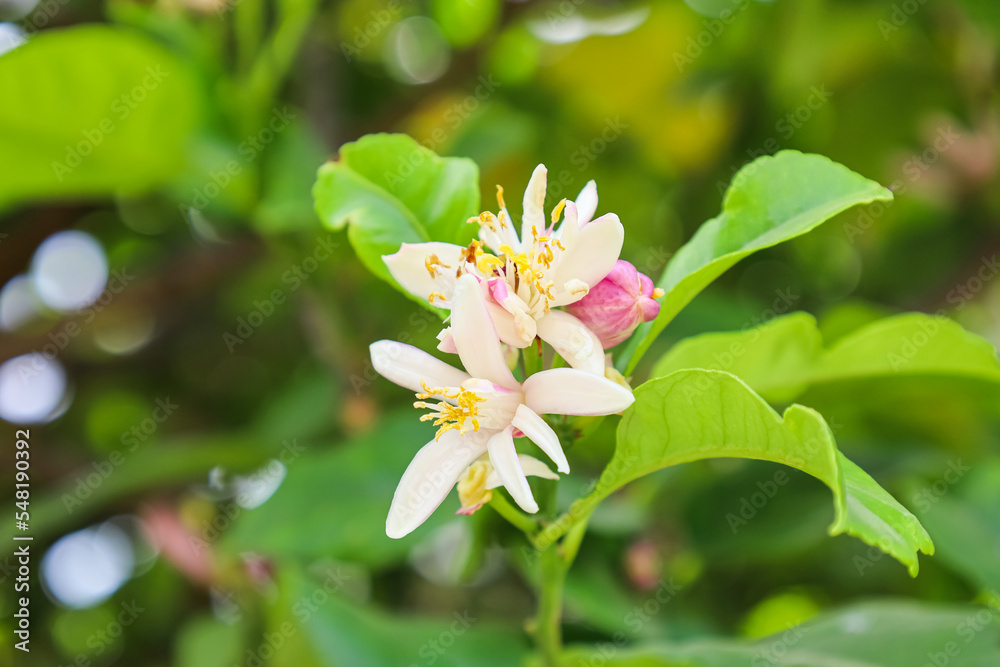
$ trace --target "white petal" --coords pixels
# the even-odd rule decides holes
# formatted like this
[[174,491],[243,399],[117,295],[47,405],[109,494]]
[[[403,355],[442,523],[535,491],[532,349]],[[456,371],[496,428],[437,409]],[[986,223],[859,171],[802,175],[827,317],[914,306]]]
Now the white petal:
[[[456,281],[455,275],[464,248],[457,245],[439,242],[412,244],[404,243],[396,254],[382,256],[383,260],[392,276],[405,290],[422,299],[426,299],[433,292],[441,293],[446,297],[446,301],[435,300],[435,305],[444,308],[449,308]],[[425,260],[432,255],[436,255],[439,261],[448,266],[437,269],[433,278],[427,268]]]
[[[518,296],[502,278],[492,278],[482,284],[488,308],[499,336],[502,341],[517,347],[526,347],[533,341],[537,333],[535,321],[528,313],[529,308],[522,298]],[[495,312],[493,306],[499,304],[511,317],[506,317]],[[509,324],[511,331],[505,331]]]
[[536,335],[536,328],[534,320],[529,317],[516,321],[514,315],[495,302],[487,302],[487,308],[500,340],[508,345],[518,348],[524,348],[531,344]]
[[505,361],[497,332],[489,313],[479,282],[474,276],[464,275],[457,282],[454,297],[451,321],[452,334],[458,353],[467,372],[473,377],[488,380],[511,389],[517,389],[518,385]]
[[517,455],[514,445],[511,427],[495,434],[488,440],[488,450],[491,463],[504,486],[518,505],[529,514],[538,512],[538,507],[532,496],[531,491]]
[[567,245],[566,250],[559,259],[555,279],[556,286],[560,287],[572,279],[577,279],[593,287],[609,273],[619,258],[624,240],[624,229],[616,214],[606,214],[582,228],[572,245]]
[[591,221],[596,211],[598,203],[598,195],[596,182],[593,179],[586,184],[577,197],[575,202],[579,212],[579,226],[585,225]]
[[518,408],[512,421],[513,426],[521,431],[547,455],[556,465],[558,470],[566,475],[571,471],[567,459],[556,434],[550,426],[536,413],[522,403]]
[[459,477],[473,461],[481,455],[486,449],[482,438],[473,439],[460,436],[454,431],[448,431],[441,436],[440,440],[432,440],[419,450],[405,471],[395,492],[386,522],[386,533],[391,538],[398,539],[410,533],[425,521],[441,503],[455,485]]
[[604,350],[599,338],[577,318],[568,312],[557,310],[553,310],[536,321],[537,335],[552,346],[572,367],[602,376],[604,375]]
[[[564,247],[569,247],[575,243],[579,233],[578,210],[576,205],[573,201],[568,201],[563,212],[563,220],[552,235],[560,240]],[[558,251],[557,257],[561,256],[562,250]]]
[[370,344],[370,353],[373,366],[378,373],[387,379],[414,392],[422,391],[421,379],[432,387],[457,387],[470,377],[467,373],[461,371],[413,346],[389,340],[381,340]]
[[547,227],[544,210],[544,203],[546,191],[547,170],[543,164],[539,164],[534,170],[524,193],[521,235],[521,242],[524,247],[529,247],[533,239],[531,231],[533,225],[537,230],[542,235]]
[[588,416],[605,415],[620,412],[632,404],[634,397],[628,389],[602,376],[575,369],[560,368],[539,372],[528,377],[523,386],[525,393],[525,404],[538,414],[584,415]]
[[[526,476],[531,476],[554,480],[559,480],[559,475],[551,470],[546,464],[532,456],[525,454],[518,454],[517,458]],[[493,468],[487,476],[486,481],[486,489],[494,489],[502,485],[499,476]]]

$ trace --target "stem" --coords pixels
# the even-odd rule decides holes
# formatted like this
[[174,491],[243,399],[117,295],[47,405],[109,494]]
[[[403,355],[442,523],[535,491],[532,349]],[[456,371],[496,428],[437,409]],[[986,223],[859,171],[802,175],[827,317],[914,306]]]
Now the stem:
[[538,527],[537,522],[521,512],[511,505],[500,492],[494,492],[489,504],[497,513],[514,526],[524,532],[530,540]]
[[535,639],[546,667],[559,667],[560,657],[562,645],[561,626],[562,601],[567,565],[561,557],[557,548],[549,548],[540,553],[539,591],[539,606],[536,618]]
[[524,362],[525,375],[525,379],[531,375],[542,370],[542,356],[538,353],[533,345],[529,345],[528,347],[523,349],[522,354]]

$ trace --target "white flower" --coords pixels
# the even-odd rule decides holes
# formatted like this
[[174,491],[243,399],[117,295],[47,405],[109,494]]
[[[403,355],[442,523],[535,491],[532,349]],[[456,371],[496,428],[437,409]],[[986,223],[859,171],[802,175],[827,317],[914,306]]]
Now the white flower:
[[[604,350],[597,336],[570,313],[552,309],[576,302],[611,271],[621,252],[625,232],[617,216],[610,213],[592,221],[597,205],[597,187],[591,180],[580,193],[576,202],[561,201],[553,210],[550,223],[546,222],[543,209],[546,189],[546,168],[538,164],[526,188],[520,236],[516,233],[504,202],[502,189],[498,188],[499,214],[487,212],[472,220],[480,224],[479,239],[466,247],[438,242],[402,245],[397,253],[382,257],[392,275],[404,289],[445,309],[452,308],[456,283],[463,274],[480,277],[489,312],[502,341],[517,348],[528,347],[537,336],[551,345],[572,367],[602,374]],[[449,330],[443,333],[440,350],[454,352]],[[556,226],[563,212],[566,218]]]
[[419,450],[398,484],[387,518],[386,533],[396,539],[413,531],[437,508],[466,470],[486,452],[498,479],[521,508],[530,514],[538,511],[514,444],[514,434],[529,437],[555,464],[560,472],[569,473],[569,464],[556,435],[540,414],[605,415],[622,411],[635,400],[629,390],[599,375],[567,367],[535,373],[519,384],[508,368],[477,277],[467,274],[458,279],[453,293],[452,339],[466,371],[459,370],[410,345],[384,340],[373,343],[370,348],[374,369],[388,379],[417,393],[416,407],[433,411],[420,419],[433,421],[439,428],[436,437]]

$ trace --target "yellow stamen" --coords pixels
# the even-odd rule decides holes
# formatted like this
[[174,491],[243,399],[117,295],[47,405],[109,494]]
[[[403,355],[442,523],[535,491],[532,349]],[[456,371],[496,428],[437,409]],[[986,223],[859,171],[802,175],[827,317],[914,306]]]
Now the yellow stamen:
[[567,201],[564,197],[554,208],[551,214],[551,221],[554,225],[558,221]]
[[498,183],[497,188],[497,198],[498,204],[501,209],[505,209],[506,208],[503,196],[503,188]]
[[425,267],[432,278],[435,278],[437,274],[437,267],[450,268],[450,265],[442,263],[436,254],[430,254],[425,259]]
[[[469,428],[468,421],[471,425],[473,431],[478,433],[480,426],[477,416],[478,412],[478,403],[487,400],[462,386],[456,389],[442,388],[431,388],[422,379],[421,384],[424,391],[415,395],[419,400],[412,405],[419,409],[428,409],[433,411],[420,417],[420,421],[433,421],[434,425],[439,427],[435,437],[436,441],[446,432],[450,430],[458,430],[460,435],[465,435]],[[457,401],[457,405],[442,401],[436,404],[426,403],[424,400],[436,397]]]
[[443,302],[447,301],[446,297],[441,293],[437,292],[433,292],[428,295],[427,299],[429,303],[433,304],[435,299],[436,298]]

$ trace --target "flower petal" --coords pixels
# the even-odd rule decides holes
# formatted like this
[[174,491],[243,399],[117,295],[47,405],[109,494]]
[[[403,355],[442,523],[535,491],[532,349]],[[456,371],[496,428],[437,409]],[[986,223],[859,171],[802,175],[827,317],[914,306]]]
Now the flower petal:
[[[485,281],[487,288],[487,305],[489,309],[498,333],[502,341],[518,347],[526,347],[533,341],[537,334],[536,322],[528,313],[528,305],[517,294],[512,291],[504,278],[494,277]],[[490,302],[501,305],[513,318],[497,317],[496,313],[488,306],[494,305]],[[509,322],[512,326],[514,336],[512,340],[500,329]]]
[[470,377],[467,373],[459,370],[413,346],[389,340],[381,340],[370,344],[370,353],[373,366],[378,373],[387,379],[414,392],[423,391],[421,381],[425,382],[432,387],[457,387]]
[[537,229],[539,234],[544,234],[543,230],[547,227],[544,211],[544,203],[546,191],[547,171],[543,164],[539,164],[534,170],[524,193],[521,234],[521,242],[523,247],[530,248],[533,238],[531,231],[533,226]]
[[591,416],[612,414],[622,411],[634,402],[634,397],[628,389],[602,376],[575,369],[559,368],[536,373],[527,378],[523,386],[525,393],[525,404],[538,414],[555,414]]
[[591,179],[580,192],[575,201],[579,214],[579,226],[584,226],[592,220],[597,208],[598,202],[598,195],[596,182]]
[[556,465],[558,471],[567,474],[571,471],[567,459],[556,434],[550,426],[536,413],[522,403],[517,409],[511,424],[518,429],[542,450]]
[[535,513],[539,510],[537,504],[534,500],[529,486],[515,449],[512,434],[512,429],[509,427],[503,431],[497,433],[489,439],[487,446],[491,462],[500,480],[517,504],[525,511],[529,513]]
[[[416,244],[403,243],[395,254],[383,256],[383,260],[394,279],[407,291],[421,299],[427,299],[431,293],[436,292],[445,295],[446,301],[436,300],[435,305],[446,309],[452,307],[450,302],[456,281],[455,275],[464,250],[461,246],[439,242],[429,242]],[[428,268],[427,259],[434,256],[443,264],[442,268],[436,270],[433,276]]]
[[510,389],[517,389],[518,385],[505,361],[497,332],[489,313],[479,282],[475,276],[464,275],[457,282],[454,296],[451,323],[452,335],[459,355],[467,372],[475,378],[486,379]]
[[[559,480],[559,475],[551,470],[546,464],[532,456],[525,454],[518,454],[517,458],[526,476],[532,476],[555,480]],[[499,475],[492,469],[486,479],[485,489],[494,489],[502,485]]]
[[469,465],[485,451],[486,447],[482,437],[473,438],[463,437],[451,430],[443,434],[439,440],[432,440],[419,450],[405,471],[394,494],[386,522],[386,533],[390,538],[399,539],[410,533],[423,523],[443,501]]
[[568,312],[557,310],[553,310],[536,321],[537,335],[552,346],[571,366],[600,376],[604,375],[604,350],[599,338],[576,317]]
[[559,259],[555,279],[555,285],[558,290],[568,281],[578,279],[590,286],[594,286],[610,272],[619,258],[624,240],[624,229],[616,214],[607,214],[581,228],[577,237],[572,244],[566,246],[566,250]]

